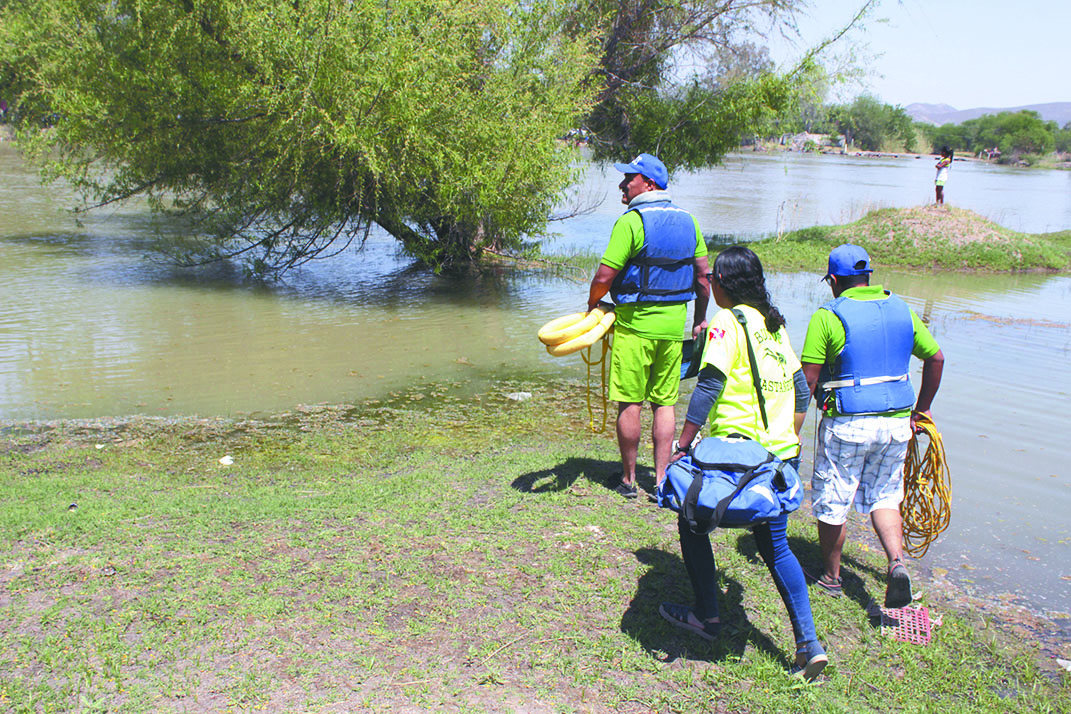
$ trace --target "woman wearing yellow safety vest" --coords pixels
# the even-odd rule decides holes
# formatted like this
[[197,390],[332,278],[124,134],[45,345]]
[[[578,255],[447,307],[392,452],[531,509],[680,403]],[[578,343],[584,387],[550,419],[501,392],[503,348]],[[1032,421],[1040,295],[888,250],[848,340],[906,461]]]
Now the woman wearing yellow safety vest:
[[[687,452],[701,426],[709,419],[711,436],[740,435],[757,441],[770,452],[798,468],[800,445],[798,434],[810,399],[799,361],[790,344],[783,315],[771,304],[760,260],[750,249],[735,245],[719,253],[709,276],[712,296],[720,309],[710,322],[697,385],[692,395],[674,461]],[[816,636],[804,574],[786,539],[787,512],[778,518],[753,526],[756,544],[785,604],[792,623],[796,645],[792,671],[811,681],[829,661]],[[709,536],[693,533],[684,519],[678,520],[682,555],[695,595],[695,608],[665,602],[660,608],[661,615],[675,625],[711,641],[720,631],[715,562]],[[765,426],[748,354],[748,338],[755,354],[766,414]],[[732,312],[736,307],[743,320]]]

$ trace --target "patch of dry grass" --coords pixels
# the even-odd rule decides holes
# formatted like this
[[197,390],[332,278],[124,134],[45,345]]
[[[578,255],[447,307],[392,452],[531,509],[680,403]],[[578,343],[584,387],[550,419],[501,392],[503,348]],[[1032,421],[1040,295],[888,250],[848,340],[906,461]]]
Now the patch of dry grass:
[[928,205],[905,209],[884,209],[872,212],[853,224],[837,227],[831,230],[831,235],[850,241],[864,235],[871,245],[883,242],[891,244],[906,241],[917,248],[923,248],[941,241],[957,246],[979,243],[990,244],[1007,244],[1013,241],[1018,234],[968,210],[950,206]]

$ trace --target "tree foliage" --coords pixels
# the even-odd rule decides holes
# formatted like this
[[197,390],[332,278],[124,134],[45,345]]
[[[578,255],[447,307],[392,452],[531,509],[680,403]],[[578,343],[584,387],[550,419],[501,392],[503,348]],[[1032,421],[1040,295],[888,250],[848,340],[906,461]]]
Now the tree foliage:
[[779,113],[775,124],[780,133],[790,133],[795,134],[801,132],[824,134],[837,134],[837,128],[830,118],[831,106],[825,102],[833,79],[822,66],[814,65],[807,70],[804,80],[798,83],[794,99],[785,110]]
[[1055,132],[1054,137],[1054,142],[1055,150],[1062,153],[1071,153],[1071,122],[1067,122],[1062,128]]
[[305,0],[301,3],[270,0],[56,0],[8,5],[0,21],[6,83],[17,97],[19,141],[56,177],[67,178],[97,205],[146,194],[156,208],[188,218],[203,240],[183,245],[187,262],[248,253],[256,272],[275,272],[341,247],[375,223],[399,239],[410,252],[434,266],[471,260],[480,248],[513,245],[545,220],[558,189],[569,180],[572,157],[553,141],[589,109],[593,91],[585,84],[593,61],[590,38],[554,32],[559,6],[551,0],[507,8],[489,0]]
[[803,0],[475,0],[54,0],[1,0],[0,5],[0,91],[12,99],[19,143],[44,166],[45,176],[65,178],[84,192],[89,207],[144,195],[156,210],[189,221],[192,237],[172,248],[187,263],[244,255],[255,273],[271,274],[340,249],[377,224],[401,241],[406,250],[434,268],[470,263],[486,249],[515,248],[542,230],[559,192],[572,180],[575,157],[555,141],[572,127],[585,127],[597,159],[619,159],[640,151],[656,152],[673,168],[714,164],[743,138],[764,129],[790,102],[812,62],[786,74],[776,74],[760,41],[766,33],[790,31]]
[[803,0],[581,0],[564,28],[571,33],[594,28],[600,38],[601,56],[592,76],[599,89],[597,101],[584,126],[595,139],[592,146],[596,159],[609,159],[641,151],[654,152],[672,166],[697,167],[718,162],[726,152],[739,145],[741,138],[755,133],[787,105],[798,83],[798,73],[777,74],[764,47],[756,44],[769,32],[792,32]]
[[914,151],[915,135],[912,120],[901,107],[888,105],[871,96],[865,94],[856,98],[851,104],[834,106],[830,110],[830,120],[839,132],[845,134],[846,143],[867,151],[878,151],[883,149],[886,144],[893,142],[909,151]]
[[947,124],[927,130],[932,147],[948,146],[971,153],[987,150],[998,149],[1006,160],[1015,160],[1024,155],[1040,155],[1049,153],[1057,148],[1057,139],[1061,137],[1061,131],[1056,123],[1043,121],[1036,111],[1022,110],[1017,112],[1002,112],[965,121],[960,124]]

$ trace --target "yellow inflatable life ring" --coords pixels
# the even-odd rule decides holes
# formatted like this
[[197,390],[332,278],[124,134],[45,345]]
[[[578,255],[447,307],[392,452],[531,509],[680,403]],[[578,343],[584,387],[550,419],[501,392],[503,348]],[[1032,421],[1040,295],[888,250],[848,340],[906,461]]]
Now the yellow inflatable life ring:
[[[616,314],[612,310],[602,315],[598,322],[592,328],[568,341],[559,344],[547,345],[547,352],[553,356],[565,356],[592,345],[605,336],[612,326],[616,318]],[[598,311],[597,307],[592,312]]]
[[537,335],[541,342],[549,346],[563,344],[589,331],[596,326],[606,313],[602,308],[597,307],[587,313],[575,313],[558,318],[547,323],[538,331]]

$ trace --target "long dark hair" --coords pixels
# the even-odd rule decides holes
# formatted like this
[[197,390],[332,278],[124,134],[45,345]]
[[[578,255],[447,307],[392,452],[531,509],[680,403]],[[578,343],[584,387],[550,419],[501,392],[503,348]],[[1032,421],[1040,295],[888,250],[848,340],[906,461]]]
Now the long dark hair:
[[741,246],[731,246],[718,254],[714,262],[713,275],[734,305],[743,304],[751,306],[764,316],[766,327],[772,334],[785,325],[785,319],[776,307],[772,305],[765,283],[762,265],[757,255],[751,249]]

